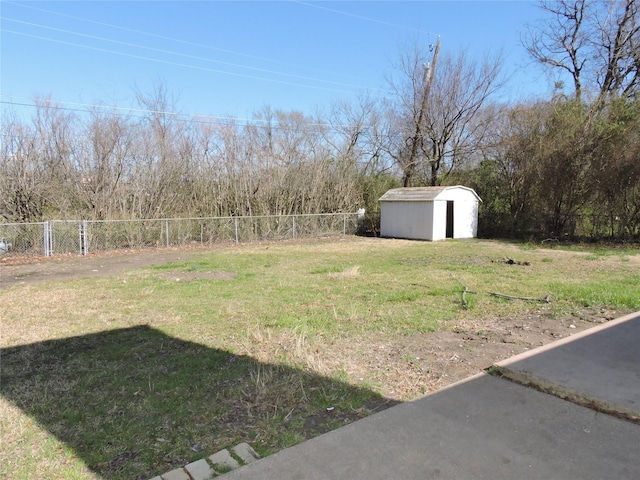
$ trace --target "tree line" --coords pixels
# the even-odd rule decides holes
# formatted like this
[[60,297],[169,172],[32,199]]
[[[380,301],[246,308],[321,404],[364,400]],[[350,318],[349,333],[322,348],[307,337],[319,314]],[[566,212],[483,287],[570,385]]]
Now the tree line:
[[48,98],[36,99],[32,117],[25,118],[9,110],[3,111],[0,159],[0,214],[6,222],[31,222],[54,218],[114,219],[298,214],[367,210],[366,230],[375,232],[378,220],[378,198],[390,187],[463,184],[474,188],[483,200],[479,230],[482,235],[557,238],[576,235],[593,238],[640,239],[640,102],[638,95],[640,57],[637,0],[560,1],[540,3],[547,20],[523,34],[523,44],[534,60],[547,67],[555,88],[551,97],[506,104],[498,99],[506,83],[500,54],[474,60],[465,52],[438,55],[439,48],[410,47],[402,54],[389,82],[393,95],[384,99],[363,96],[356,101],[332,105],[313,115],[262,107],[248,120],[200,118],[177,114],[178,106],[162,83],[152,93],[136,92],[140,112],[130,113],[100,107],[79,114]]

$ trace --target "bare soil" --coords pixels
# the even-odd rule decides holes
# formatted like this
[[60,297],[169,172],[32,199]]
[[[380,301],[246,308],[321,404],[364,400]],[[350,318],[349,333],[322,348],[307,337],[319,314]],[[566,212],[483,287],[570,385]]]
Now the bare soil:
[[[541,346],[628,313],[609,310],[587,310],[559,315],[551,310],[548,305],[542,305],[530,314],[514,318],[501,318],[454,322],[445,330],[422,334],[388,337],[382,334],[368,335],[359,339],[332,339],[306,349],[305,362],[327,372],[342,368],[353,379],[373,380],[379,387],[379,392],[389,400],[404,401],[443,387],[482,371],[496,362],[527,350]],[[0,288],[21,284],[31,284],[48,281],[115,275],[125,271],[187,259],[195,255],[198,249],[160,249],[153,250],[116,252],[90,255],[83,257],[73,256],[39,259],[6,256],[0,260]],[[161,272],[162,277],[176,280],[202,278],[229,280],[236,275],[232,272],[175,272]],[[273,352],[261,351],[253,346],[245,345],[246,354],[270,357]],[[276,343],[280,346],[300,341],[299,339],[278,338]],[[310,352],[318,357],[309,359]]]
[[85,256],[59,256],[46,258],[4,255],[0,260],[0,288],[16,285],[33,284],[42,282],[116,275],[124,271],[164,264],[168,262],[185,260],[194,255],[195,250],[179,249],[161,249],[157,250],[132,250],[92,254]]
[[523,352],[552,342],[613,319],[627,312],[607,311],[586,311],[557,316],[547,306],[533,313],[515,318],[499,318],[474,322],[467,321],[450,324],[450,329],[401,337],[385,338],[381,336],[364,339],[370,348],[354,348],[354,340],[350,339],[350,345],[345,345],[341,352],[356,351],[359,357],[347,370],[352,378],[377,378],[382,387],[381,394],[388,399],[404,401],[441,388],[486,370],[497,362]]

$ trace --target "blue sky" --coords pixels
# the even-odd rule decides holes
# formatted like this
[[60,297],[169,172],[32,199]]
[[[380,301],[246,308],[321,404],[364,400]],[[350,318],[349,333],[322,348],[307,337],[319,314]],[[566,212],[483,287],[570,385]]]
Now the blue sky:
[[310,114],[339,100],[355,100],[361,92],[384,96],[388,89],[386,80],[403,47],[417,40],[426,46],[441,38],[441,56],[467,49],[473,58],[501,51],[505,58],[505,72],[510,78],[505,95],[512,100],[547,94],[549,82],[538,66],[531,64],[519,42],[526,26],[543,15],[532,1],[346,1],[342,2],[272,1],[18,1],[4,0],[0,3],[1,17],[0,107],[7,109],[7,102],[28,103],[33,97],[51,95],[54,101],[134,107],[136,89],[149,94],[160,81],[174,97],[177,109],[186,113],[245,118],[266,105],[276,109],[295,110]]

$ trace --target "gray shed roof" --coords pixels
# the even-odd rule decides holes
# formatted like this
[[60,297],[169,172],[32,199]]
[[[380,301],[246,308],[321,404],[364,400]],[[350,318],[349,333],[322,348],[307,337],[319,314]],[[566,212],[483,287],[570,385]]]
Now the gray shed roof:
[[426,202],[435,200],[437,196],[447,189],[463,189],[470,192],[481,202],[480,198],[474,190],[468,187],[460,186],[438,186],[434,187],[408,187],[392,189],[388,190],[378,201],[418,202]]

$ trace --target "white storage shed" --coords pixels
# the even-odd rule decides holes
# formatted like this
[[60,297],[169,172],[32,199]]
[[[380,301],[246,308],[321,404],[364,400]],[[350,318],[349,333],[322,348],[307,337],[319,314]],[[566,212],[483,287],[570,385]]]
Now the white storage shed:
[[428,240],[434,241],[449,238],[473,238],[477,236],[478,214],[478,207],[481,199],[473,189],[462,186],[449,186],[445,187],[418,187],[390,189],[380,198],[381,206],[381,218],[380,233],[382,237]]

